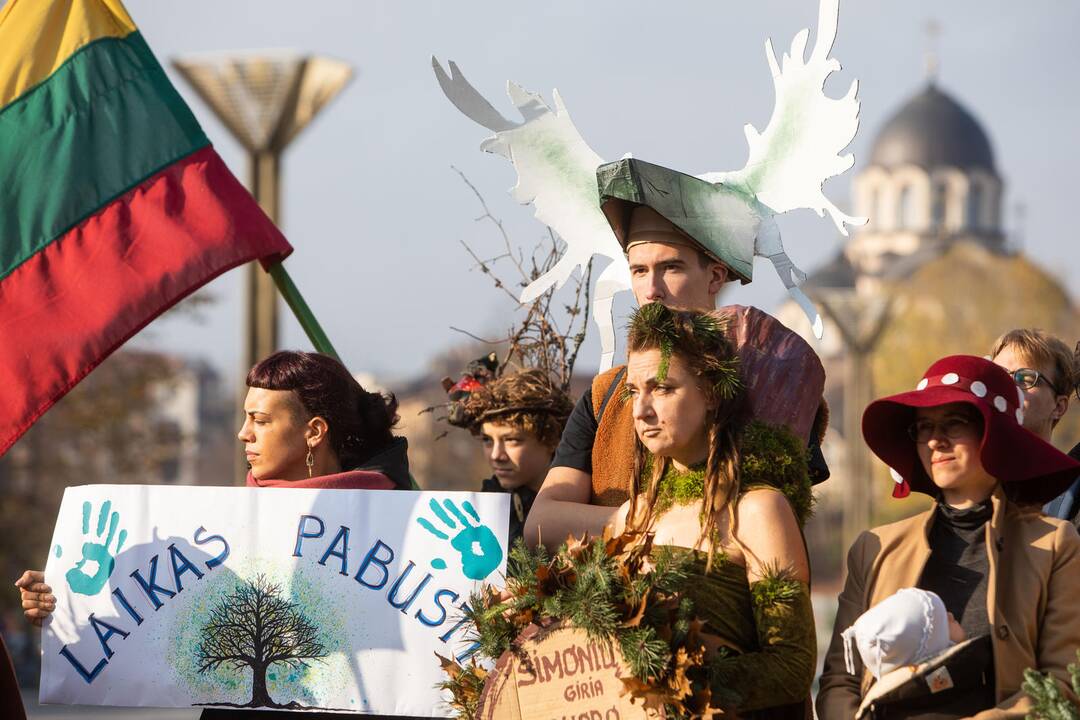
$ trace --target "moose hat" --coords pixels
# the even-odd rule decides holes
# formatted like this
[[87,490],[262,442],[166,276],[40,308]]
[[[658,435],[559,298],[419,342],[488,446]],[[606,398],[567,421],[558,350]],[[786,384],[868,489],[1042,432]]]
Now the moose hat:
[[755,242],[762,220],[761,213],[751,199],[721,184],[714,184],[686,174],[633,158],[602,165],[596,171],[601,208],[624,252],[633,244],[636,236],[646,233],[667,236],[666,242],[692,245],[724,264],[745,284],[752,279]]

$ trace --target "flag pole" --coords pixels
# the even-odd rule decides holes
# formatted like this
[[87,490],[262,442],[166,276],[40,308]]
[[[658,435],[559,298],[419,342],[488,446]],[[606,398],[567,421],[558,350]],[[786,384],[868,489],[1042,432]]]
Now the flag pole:
[[282,264],[279,262],[269,267],[268,272],[272,278],[277,288],[312,343],[317,352],[330,356],[340,361],[340,358],[323,329],[319,323]]

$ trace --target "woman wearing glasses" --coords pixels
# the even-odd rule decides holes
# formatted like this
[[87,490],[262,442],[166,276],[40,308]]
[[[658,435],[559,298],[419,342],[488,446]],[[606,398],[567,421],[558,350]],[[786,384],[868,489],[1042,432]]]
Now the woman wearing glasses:
[[1070,396],[1076,389],[1078,377],[1074,352],[1060,339],[1039,329],[1015,329],[1001,336],[995,343],[990,355],[994,363],[1004,368],[1024,391],[1024,427],[1050,442],[1053,429],[1068,410]]
[[[1024,392],[1024,427],[1050,442],[1052,433],[1068,409],[1070,396],[1077,388],[1080,372],[1075,353],[1060,339],[1039,329],[1015,329],[1001,336],[995,343],[990,355],[995,363],[1005,369]],[[1068,520],[1080,529],[1080,475],[1064,492],[1049,502],[1043,510],[1049,515]],[[1073,457],[1080,460],[1080,443],[1068,453]]]
[[[848,553],[848,570],[817,700],[818,715],[825,720],[849,720],[854,717],[897,718],[1024,717],[1030,701],[1021,689],[1025,667],[1053,674],[1071,698],[1067,665],[1075,661],[1080,635],[1080,537],[1070,524],[1041,515],[1039,506],[1062,491],[1080,471],[1080,465],[1023,427],[1023,395],[1007,372],[986,359],[954,355],[935,362],[912,391],[872,402],[863,417],[863,435],[871,450],[894,471],[893,497],[904,498],[913,490],[935,498],[933,508],[907,519],[862,533]],[[950,652],[951,660],[888,691],[853,657],[854,675],[846,671],[842,632],[868,609],[907,586],[937,592],[968,638]]]

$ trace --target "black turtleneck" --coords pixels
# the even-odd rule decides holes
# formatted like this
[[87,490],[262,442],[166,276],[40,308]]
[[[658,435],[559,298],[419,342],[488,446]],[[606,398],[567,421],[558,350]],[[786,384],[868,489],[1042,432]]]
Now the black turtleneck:
[[919,588],[935,592],[941,597],[946,608],[958,621],[969,638],[981,637],[981,660],[973,661],[984,665],[980,679],[975,686],[955,687],[880,715],[888,718],[903,717],[907,720],[944,720],[969,716],[995,705],[995,689],[992,647],[989,635],[991,628],[986,605],[989,577],[986,536],[986,524],[992,514],[992,503],[988,500],[970,508],[958,509],[939,501],[928,538],[931,552],[918,583]]
[[990,623],[987,613],[986,601],[988,589],[989,570],[985,538],[986,524],[992,514],[990,499],[970,508],[958,509],[939,501],[929,536],[931,554],[924,568],[918,587],[938,593],[947,608],[960,623],[969,638],[990,632]]

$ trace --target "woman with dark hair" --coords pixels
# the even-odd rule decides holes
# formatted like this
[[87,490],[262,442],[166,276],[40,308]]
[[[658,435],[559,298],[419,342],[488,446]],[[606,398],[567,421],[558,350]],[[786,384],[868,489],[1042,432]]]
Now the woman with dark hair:
[[[706,647],[714,656],[709,665],[714,695],[733,706],[740,717],[805,718],[816,662],[816,644],[809,590],[809,564],[800,526],[810,509],[810,484],[805,453],[806,441],[786,427],[746,420],[746,395],[740,375],[740,360],[728,338],[730,317],[717,313],[675,311],[656,303],[641,307],[630,322],[626,401],[633,403],[637,450],[631,496],[620,513],[629,529],[654,533],[654,546],[669,545],[692,555],[693,578],[687,586],[696,617],[703,622]],[[754,327],[791,334],[776,321]],[[813,408],[821,397],[819,386],[809,392]],[[790,396],[789,405],[798,406],[801,399]]]
[[[330,489],[409,489],[411,483],[408,468],[406,439],[393,436],[397,404],[395,397],[366,391],[339,360],[316,353],[296,351],[278,351],[258,363],[250,371],[245,382],[249,388],[244,404],[244,422],[238,434],[250,466],[246,484],[250,487],[284,487]],[[38,627],[55,608],[55,599],[42,571],[26,571],[15,583],[20,589],[25,618]],[[248,711],[209,709],[203,711],[202,720],[224,720]],[[292,717],[292,713],[261,711],[258,718]],[[337,717],[323,713],[308,713],[307,718]]]
[[356,487],[410,489],[406,439],[393,436],[392,429],[396,419],[396,398],[365,390],[339,361],[321,354],[293,351],[280,351],[268,357],[252,368],[247,377],[248,392],[244,404],[245,420],[238,434],[251,469],[247,484],[253,486]]
[[[278,351],[258,363],[250,371],[245,382],[249,388],[244,404],[244,422],[237,436],[243,444],[250,469],[246,484],[252,487],[282,487],[376,489],[410,489],[406,440],[392,435],[397,405],[395,397],[366,391],[339,361],[322,354],[297,351]],[[55,609],[55,598],[41,571],[27,570],[15,583],[21,590],[23,612],[30,622],[39,626],[45,617]]]
[[[863,435],[870,449],[894,471],[894,497],[903,498],[913,490],[933,497],[935,506],[912,517],[864,532],[849,550],[847,579],[840,600],[817,701],[818,716],[824,720],[849,720],[853,717],[943,719],[1024,717],[1031,709],[1030,699],[1021,689],[1026,667],[1050,674],[1074,703],[1067,668],[1080,644],[1080,537],[1070,523],[1042,515],[1039,507],[1073,481],[1080,465],[1023,427],[1023,394],[1004,370],[984,358],[952,355],[934,363],[912,391],[874,401],[863,414]],[[905,587],[936,592],[968,638],[942,653],[876,678],[853,652],[845,662],[844,633],[860,615]]]

